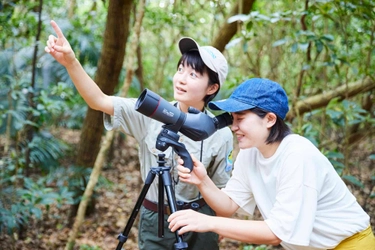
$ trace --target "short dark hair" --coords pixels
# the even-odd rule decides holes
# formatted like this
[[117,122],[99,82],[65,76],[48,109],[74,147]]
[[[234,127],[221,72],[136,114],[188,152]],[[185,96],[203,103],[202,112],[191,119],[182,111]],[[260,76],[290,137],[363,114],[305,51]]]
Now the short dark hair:
[[[271,144],[275,142],[279,142],[283,140],[287,135],[291,134],[291,131],[289,127],[284,121],[283,119],[276,115],[277,119],[275,123],[272,127],[269,135],[266,141],[267,144]],[[249,110],[259,116],[260,118],[264,118],[269,112],[257,107],[254,108]]]
[[209,102],[215,98],[220,89],[220,86],[218,74],[206,66],[203,61],[198,51],[199,50],[191,50],[189,51],[184,53],[181,57],[179,61],[178,60],[177,69],[181,65],[185,66],[186,63],[186,65],[191,67],[199,73],[202,74],[207,73],[209,78],[208,82],[208,86],[215,85],[213,84],[218,84],[219,88],[216,92],[210,95],[206,95],[204,99],[204,106],[206,107]]

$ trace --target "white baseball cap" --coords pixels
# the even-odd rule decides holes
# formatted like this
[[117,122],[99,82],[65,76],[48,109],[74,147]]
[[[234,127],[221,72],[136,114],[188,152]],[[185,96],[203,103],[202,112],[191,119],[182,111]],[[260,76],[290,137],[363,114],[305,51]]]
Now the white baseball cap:
[[215,48],[211,46],[199,46],[197,42],[193,39],[189,37],[182,37],[179,42],[179,49],[182,54],[191,50],[198,50],[199,53],[205,65],[213,71],[217,73],[219,78],[219,83],[221,87],[225,81],[228,71],[228,66],[227,62],[225,58],[221,52]]

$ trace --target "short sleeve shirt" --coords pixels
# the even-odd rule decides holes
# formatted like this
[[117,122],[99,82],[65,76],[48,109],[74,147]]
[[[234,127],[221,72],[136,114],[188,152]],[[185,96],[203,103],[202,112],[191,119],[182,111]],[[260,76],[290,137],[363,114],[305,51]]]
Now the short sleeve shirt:
[[235,163],[232,177],[223,190],[226,194],[244,210],[252,215],[256,205],[267,224],[275,235],[282,240],[281,245],[286,249],[332,249],[344,239],[367,228],[369,224],[369,216],[365,213],[326,157],[307,139],[297,135],[288,135],[281,143],[274,155],[265,159],[260,152],[255,148],[240,150]]

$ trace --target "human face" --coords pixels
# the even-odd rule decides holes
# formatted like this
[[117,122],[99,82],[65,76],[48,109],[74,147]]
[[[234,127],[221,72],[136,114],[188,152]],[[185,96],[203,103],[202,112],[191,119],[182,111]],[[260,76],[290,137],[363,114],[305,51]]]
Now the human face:
[[173,78],[174,90],[174,99],[178,101],[182,111],[187,112],[188,107],[190,106],[194,107],[199,110],[203,110],[204,104],[204,96],[212,94],[216,91],[217,87],[215,88],[216,85],[208,86],[209,78],[207,71],[201,74],[189,65],[185,64],[186,65],[180,64]]
[[248,110],[245,111],[237,112],[232,113],[233,119],[233,123],[231,128],[237,138],[239,148],[244,149],[248,148],[257,147],[261,152],[267,147],[266,140],[268,137],[270,129],[270,125],[269,120],[267,114],[263,119],[256,114]]

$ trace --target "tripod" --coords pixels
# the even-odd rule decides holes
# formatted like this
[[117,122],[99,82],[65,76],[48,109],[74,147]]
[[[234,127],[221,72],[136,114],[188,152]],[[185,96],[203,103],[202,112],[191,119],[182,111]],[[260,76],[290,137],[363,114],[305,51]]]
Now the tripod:
[[[123,232],[118,237],[119,242],[117,246],[116,250],[121,250],[123,245],[128,238],[128,235],[134,222],[151,184],[154,180],[156,175],[159,176],[158,199],[158,237],[164,237],[164,193],[163,186],[165,189],[169,206],[172,214],[177,211],[177,204],[174,193],[170,171],[171,167],[165,165],[165,154],[158,154],[158,167],[152,167],[147,176],[143,187]],[[157,138],[156,146],[159,150],[164,151],[170,146],[172,146],[174,151],[183,159],[186,167],[192,169],[193,165],[192,160],[184,145],[178,142],[179,136],[178,134],[168,129],[166,125],[164,125],[162,130]],[[175,232],[176,242],[174,245],[175,250],[187,250],[188,244],[183,241],[183,237],[179,235],[178,230]]]

